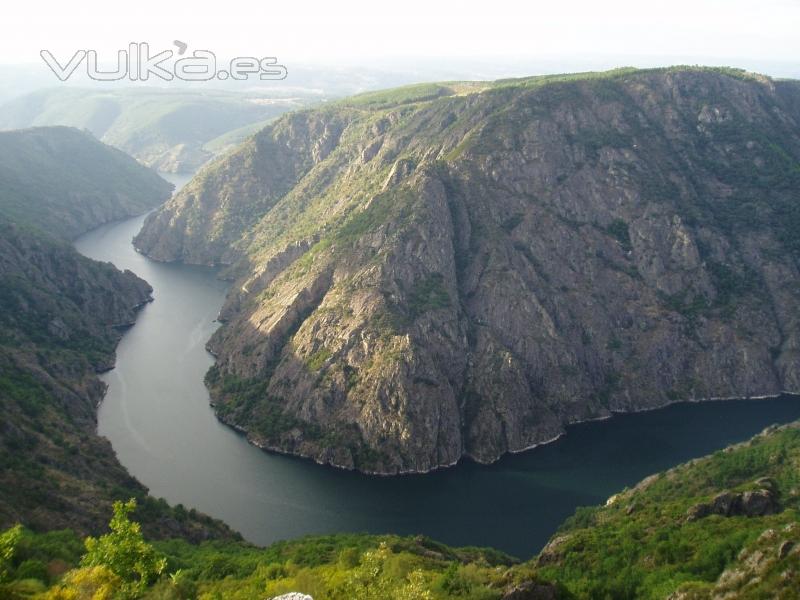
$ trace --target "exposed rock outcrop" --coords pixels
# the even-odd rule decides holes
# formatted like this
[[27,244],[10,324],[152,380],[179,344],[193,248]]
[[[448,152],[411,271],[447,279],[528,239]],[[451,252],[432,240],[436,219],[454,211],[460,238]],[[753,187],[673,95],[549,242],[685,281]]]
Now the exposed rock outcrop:
[[800,547],[796,545],[800,528],[796,523],[785,526],[779,530],[768,529],[763,532],[754,543],[742,550],[733,565],[726,569],[709,589],[680,590],[670,595],[668,600],[734,600],[738,598],[762,597],[779,598],[795,598],[800,587],[800,571],[796,568],[800,561]]
[[709,503],[702,503],[692,507],[687,516],[687,521],[694,521],[711,515],[732,516],[763,516],[780,512],[780,506],[774,488],[762,488],[754,490],[746,491],[738,493],[724,492],[718,495]]
[[527,582],[514,587],[503,594],[502,600],[557,600],[560,596],[555,585],[550,583],[534,582]]

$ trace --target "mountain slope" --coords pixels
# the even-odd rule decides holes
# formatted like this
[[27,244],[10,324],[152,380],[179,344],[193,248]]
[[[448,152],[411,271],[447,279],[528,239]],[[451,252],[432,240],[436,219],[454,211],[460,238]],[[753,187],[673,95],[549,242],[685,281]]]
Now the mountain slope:
[[[2,283],[0,337],[0,400],[4,417],[0,440],[3,467],[0,500],[0,519],[5,525],[19,521],[40,530],[71,525],[86,532],[87,524],[104,516],[103,501],[107,501],[110,490],[97,485],[99,480],[142,493],[142,489],[116,461],[108,442],[94,435],[96,407],[105,391],[95,372],[111,367],[120,326],[134,321],[136,307],[148,301],[151,288],[131,273],[120,273],[110,265],[88,261],[66,246],[3,224],[0,245],[0,279]],[[70,495],[69,487],[79,491]]]
[[800,587],[800,512],[799,472],[800,460],[800,430],[797,424],[769,428],[753,439],[655,475],[609,499],[606,506],[582,509],[566,522],[534,561],[541,577],[558,579],[577,597],[702,599],[707,598],[795,598]]
[[36,227],[62,238],[71,239],[103,223],[143,213],[163,202],[170,196],[172,186],[151,170],[139,164],[129,156],[99,142],[89,134],[68,127],[45,127],[0,133],[0,215],[19,224]]
[[129,271],[121,272],[109,264],[86,259],[65,243],[0,222],[0,411],[4,415],[0,424],[0,527],[20,523],[39,531],[69,527],[83,533],[96,533],[108,519],[112,500],[139,497],[146,530],[157,537],[182,535],[199,540],[211,535],[231,535],[225,526],[197,517],[179,522],[167,504],[147,496],[147,490],[119,464],[109,442],[97,435],[96,408],[106,391],[96,373],[113,367],[115,346],[123,330],[133,322],[138,308],[150,300],[151,287]]
[[109,263],[96,262],[79,255],[67,240],[108,220],[142,212],[167,196],[171,186],[134,160],[80,132],[64,128],[45,128],[0,134],[0,413],[0,525],[7,526],[19,522],[37,530],[70,527],[82,533],[97,533],[107,521],[113,499],[140,498],[140,516],[151,536],[184,535],[192,539],[233,535],[225,526],[198,515],[186,515],[147,495],[147,489],[129,475],[119,463],[109,442],[97,435],[96,409],[106,390],[96,374],[113,367],[115,346],[124,329],[134,322],[137,309],[150,300],[151,286],[130,272],[121,272]]
[[[310,101],[309,97],[288,98],[217,91],[198,92],[182,90],[134,89],[104,90],[57,88],[38,91],[8,102],[0,108],[0,129],[17,129],[26,127],[64,125],[88,130],[99,139],[135,157],[144,164],[158,170],[167,172],[190,173],[224,148],[206,148],[205,144],[222,135],[246,126],[273,118],[290,109],[302,106]],[[247,135],[242,132],[239,141]]]
[[464,456],[487,462],[562,434],[565,423],[658,406],[680,399],[760,395],[800,389],[800,249],[796,232],[800,229],[800,86],[734,70],[679,68],[501,81],[493,84],[429,84],[358,96],[324,108],[287,115],[210,167],[148,220],[134,243],[155,259],[226,265],[238,282],[221,315],[226,322],[209,344],[219,359],[207,378],[218,414],[260,446],[338,466],[380,473],[424,471],[452,464]]

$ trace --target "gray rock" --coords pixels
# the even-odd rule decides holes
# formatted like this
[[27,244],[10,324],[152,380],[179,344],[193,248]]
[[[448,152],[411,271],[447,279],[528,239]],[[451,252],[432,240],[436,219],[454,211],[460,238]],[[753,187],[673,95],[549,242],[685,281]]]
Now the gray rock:
[[766,489],[748,491],[743,493],[741,497],[741,507],[742,513],[748,516],[762,516],[776,513],[779,509],[778,503],[774,492]]
[[556,600],[559,596],[557,588],[553,584],[537,582],[526,582],[516,586],[504,593],[501,600]]
[[733,516],[763,516],[779,512],[780,508],[774,488],[761,489],[739,493],[725,492],[718,495],[709,503],[701,503],[690,508],[687,514],[687,521],[694,521],[714,514],[728,517]]
[[60,340],[64,341],[70,338],[70,331],[66,324],[64,323],[62,319],[57,317],[51,320],[48,324],[47,328],[49,333]]
[[779,548],[778,556],[781,560],[787,557],[795,545],[793,541],[787,540],[782,543]]

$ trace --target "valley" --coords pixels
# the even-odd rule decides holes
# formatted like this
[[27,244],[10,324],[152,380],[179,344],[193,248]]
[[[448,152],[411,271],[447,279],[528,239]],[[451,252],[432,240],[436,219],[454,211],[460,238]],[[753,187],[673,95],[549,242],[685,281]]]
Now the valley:
[[71,115],[92,132],[52,125],[0,133],[0,599],[247,600],[300,592],[319,600],[794,599],[800,574],[800,319],[800,84],[731,68],[669,67],[469,82],[423,83],[304,107],[306,101],[257,115],[243,96],[135,91],[96,95],[85,90],[39,92],[2,109],[2,118],[59,121]]
[[110,440],[122,464],[155,495],[221,519],[252,542],[262,545],[309,535],[364,532],[425,535],[448,544],[489,546],[522,558],[538,552],[564,520],[579,506],[602,503],[608,496],[650,474],[748,438],[770,424],[800,420],[800,398],[786,398],[689,404],[575,426],[560,440],[483,467],[468,460],[449,470],[424,475],[378,478],[320,467],[312,462],[263,452],[216,418],[202,379],[213,361],[204,346],[218,326],[214,321],[229,287],[217,278],[218,271],[207,267],[157,263],[135,252],[129,240],[139,231],[144,216],[101,227],[78,239],[75,247],[86,256],[137,272],[153,286],[154,302],[145,307],[118,346],[116,368],[101,377],[109,387],[98,414],[99,433]]

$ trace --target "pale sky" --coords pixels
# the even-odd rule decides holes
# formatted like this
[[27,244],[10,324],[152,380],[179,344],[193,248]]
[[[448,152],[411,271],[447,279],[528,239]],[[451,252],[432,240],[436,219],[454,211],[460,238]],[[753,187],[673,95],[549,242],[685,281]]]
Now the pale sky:
[[93,49],[112,58],[131,41],[147,41],[155,48],[168,49],[176,38],[188,43],[190,49],[209,49],[221,56],[277,56],[283,63],[335,63],[366,64],[387,58],[412,64],[416,58],[484,57],[488,59],[511,56],[547,59],[606,56],[666,58],[668,62],[701,63],[713,60],[794,61],[800,56],[800,0],[601,0],[591,1],[563,0],[550,2],[491,0],[485,2],[417,0],[383,3],[376,0],[252,2],[225,1],[186,3],[147,0],[138,2],[87,0],[79,2],[23,1],[5,3],[0,31],[0,63],[38,63],[41,48],[66,57],[79,49]]

